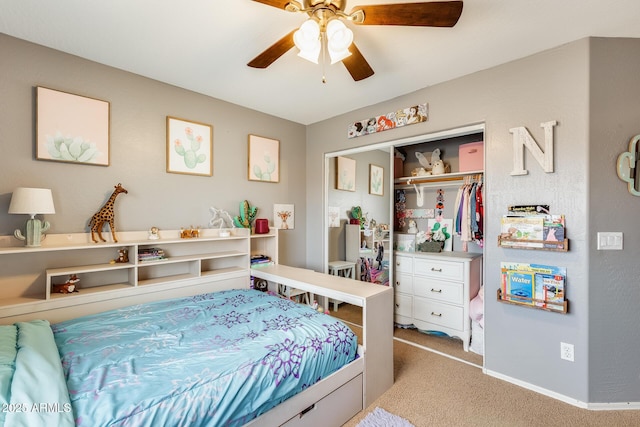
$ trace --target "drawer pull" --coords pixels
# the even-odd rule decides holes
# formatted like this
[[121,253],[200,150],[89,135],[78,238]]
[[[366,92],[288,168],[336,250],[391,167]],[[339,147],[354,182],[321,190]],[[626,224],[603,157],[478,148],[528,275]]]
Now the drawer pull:
[[396,281],[396,286],[400,286],[400,282],[398,281]]
[[306,408],[300,412],[300,418],[301,418],[309,412],[315,409],[315,404],[312,404],[312,405]]
[[431,292],[438,293],[442,293],[442,290],[441,289],[437,289],[437,290],[432,288],[431,291]]
[[433,268],[432,266],[431,271],[436,272],[442,272],[442,268],[436,269],[434,266]]
[[442,314],[440,313],[431,312],[431,315],[434,316],[438,317],[442,317]]

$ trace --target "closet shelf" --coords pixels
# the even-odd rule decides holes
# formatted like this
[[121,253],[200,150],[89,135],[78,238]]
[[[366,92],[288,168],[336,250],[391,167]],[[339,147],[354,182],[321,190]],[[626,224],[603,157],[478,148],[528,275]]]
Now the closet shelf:
[[404,189],[413,188],[413,185],[430,186],[436,186],[440,187],[445,186],[458,186],[474,175],[482,176],[484,172],[481,170],[479,171],[457,172],[439,175],[423,176],[402,177],[394,180],[394,187],[397,189]]

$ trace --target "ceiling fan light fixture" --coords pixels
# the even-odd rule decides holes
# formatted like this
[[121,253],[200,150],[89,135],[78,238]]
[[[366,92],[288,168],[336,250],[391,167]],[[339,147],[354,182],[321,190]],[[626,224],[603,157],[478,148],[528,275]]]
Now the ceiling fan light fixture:
[[298,56],[317,64],[321,48],[320,33],[320,28],[317,22],[313,19],[309,19],[302,24],[299,30],[295,32],[293,37],[295,46],[300,50]]
[[353,41],[353,33],[350,29],[346,27],[344,23],[338,19],[334,19],[329,22],[326,29],[327,39],[327,47],[331,60],[331,65],[342,60],[351,55],[348,49]]

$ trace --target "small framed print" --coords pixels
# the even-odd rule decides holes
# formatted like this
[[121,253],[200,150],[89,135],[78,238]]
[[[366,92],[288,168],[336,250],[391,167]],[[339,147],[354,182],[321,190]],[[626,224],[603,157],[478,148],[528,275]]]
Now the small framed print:
[[41,160],[57,161],[71,163],[105,166],[109,166],[110,162],[109,140],[110,136],[110,102],[59,91],[38,86],[36,90],[37,108],[36,131],[36,159]]
[[274,204],[274,224],[275,228],[282,229],[294,229],[295,225],[295,210],[293,204]]
[[272,139],[255,135],[249,135],[248,148],[248,180],[253,181],[257,181],[279,183],[279,140]]
[[167,144],[166,149],[167,173],[173,173],[206,176],[213,176],[213,128],[211,125],[167,116],[166,125]]
[[384,187],[383,183],[384,173],[384,168],[370,163],[369,178],[369,193],[373,195],[384,196]]
[[340,190],[351,191],[356,191],[356,187],[355,183],[356,179],[356,160],[345,157],[340,157],[340,156],[336,158],[336,189]]

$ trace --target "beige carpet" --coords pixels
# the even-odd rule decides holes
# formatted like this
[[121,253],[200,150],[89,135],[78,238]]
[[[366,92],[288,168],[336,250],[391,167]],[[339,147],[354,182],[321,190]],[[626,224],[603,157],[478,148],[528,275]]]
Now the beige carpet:
[[[437,426],[518,427],[613,427],[640,426],[640,411],[635,410],[615,411],[592,411],[576,407],[484,374],[480,368],[400,341],[394,340],[394,385],[378,399],[343,426],[354,427],[377,407],[406,419],[417,427]],[[341,318],[355,315],[342,303],[337,313],[330,313]],[[359,333],[359,328],[354,328],[354,332]]]

